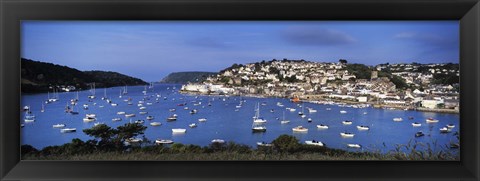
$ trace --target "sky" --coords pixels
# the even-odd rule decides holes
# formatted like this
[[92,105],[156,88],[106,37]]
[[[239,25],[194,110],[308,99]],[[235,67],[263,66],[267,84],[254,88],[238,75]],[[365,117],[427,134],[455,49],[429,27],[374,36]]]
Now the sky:
[[454,21],[22,21],[21,26],[21,54],[23,58],[63,65],[82,70],[97,70],[114,71],[148,81],[159,81],[171,72],[192,71],[204,71],[217,72],[236,63],[243,64],[275,59],[301,59],[320,62],[336,62],[340,59],[345,59],[350,63],[360,63],[370,65],[376,65],[382,63],[438,63],[459,63],[459,21]]

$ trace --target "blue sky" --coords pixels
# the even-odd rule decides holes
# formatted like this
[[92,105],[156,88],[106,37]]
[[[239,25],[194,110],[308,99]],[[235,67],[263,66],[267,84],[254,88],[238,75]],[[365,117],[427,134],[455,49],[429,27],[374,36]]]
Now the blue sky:
[[236,63],[247,63],[275,59],[302,59],[323,62],[336,62],[340,59],[346,59],[350,62],[374,65],[381,63],[404,63],[415,62],[424,63],[459,62],[459,21],[454,21],[25,21],[21,23],[22,33],[21,53],[24,58],[64,65],[81,70],[102,70],[115,71],[149,81],[158,81],[171,72],[188,71],[218,71]]

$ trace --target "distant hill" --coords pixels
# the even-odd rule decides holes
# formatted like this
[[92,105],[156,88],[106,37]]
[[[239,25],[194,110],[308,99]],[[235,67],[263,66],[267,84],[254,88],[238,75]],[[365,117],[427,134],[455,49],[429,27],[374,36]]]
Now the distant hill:
[[130,85],[142,85],[147,84],[145,81],[115,72],[97,71],[85,71],[85,72],[65,66],[22,58],[21,63],[21,74],[22,92],[27,93],[42,92],[51,91],[50,87],[59,86],[74,86],[78,89],[89,89],[89,84],[95,82],[96,88]]
[[197,82],[201,82],[205,80],[206,80],[207,77],[218,74],[214,72],[173,72],[175,73],[171,73],[160,81],[162,83],[178,83]]

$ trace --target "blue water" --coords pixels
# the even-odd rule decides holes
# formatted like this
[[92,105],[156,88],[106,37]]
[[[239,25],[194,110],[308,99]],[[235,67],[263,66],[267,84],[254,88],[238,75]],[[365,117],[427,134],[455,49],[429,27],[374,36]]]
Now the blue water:
[[[370,108],[354,108],[308,103],[304,103],[306,118],[301,118],[297,113],[303,109],[286,99],[280,98],[270,98],[207,96],[197,96],[177,93],[181,85],[163,84],[156,84],[153,89],[148,89],[148,95],[161,94],[161,98],[157,104],[154,97],[145,102],[146,110],[139,110],[138,101],[143,99],[144,86],[128,87],[128,95],[118,98],[121,87],[107,88],[107,96],[119,106],[113,107],[106,102],[100,99],[104,93],[104,89],[97,89],[96,98],[93,102],[88,102],[89,91],[79,92],[79,102],[74,109],[79,115],[71,115],[64,112],[65,106],[77,94],[73,92],[59,93],[59,101],[45,105],[45,111],[40,113],[41,105],[47,98],[47,94],[22,95],[22,106],[29,105],[37,120],[32,123],[25,123],[25,127],[21,129],[21,144],[28,144],[40,149],[47,146],[64,144],[69,142],[74,138],[79,138],[83,140],[94,139],[84,134],[81,130],[92,127],[94,122],[84,123],[82,119],[87,114],[97,114],[97,122],[103,122],[112,127],[116,127],[126,123],[131,120],[122,115],[116,115],[120,111],[137,114],[132,121],[140,119],[145,120],[145,124],[148,128],[144,135],[151,140],[159,138],[172,140],[178,143],[200,145],[205,146],[211,143],[211,139],[222,139],[226,141],[232,141],[256,147],[256,142],[261,141],[269,142],[283,134],[293,135],[302,141],[315,139],[324,143],[330,147],[354,151],[378,151],[386,152],[394,149],[397,144],[405,144],[416,141],[432,145],[437,144],[436,150],[453,141],[458,141],[453,133],[459,131],[459,115],[415,111],[393,110]],[[251,133],[252,119],[255,113],[255,104],[265,102],[266,106],[260,106],[260,115],[267,119],[267,131],[263,133]],[[64,123],[69,128],[78,128],[76,133],[61,133],[58,128],[52,128],[52,124]],[[456,124],[451,133],[443,134],[438,130],[447,124]],[[309,129],[308,133],[293,133],[292,128],[301,125]],[[174,113],[178,115],[178,121],[167,122],[166,118],[172,114],[171,108],[177,109]],[[171,128],[184,128],[188,130],[185,134],[172,134]],[[339,133],[345,131],[356,134],[353,138],[342,138]],[[348,143],[362,144],[362,149],[347,148]],[[439,123],[427,124],[424,120],[430,117],[438,119]],[[358,131],[356,125],[365,125],[371,128],[367,131]],[[330,128],[325,130],[317,129],[316,124],[326,124]],[[292,121],[288,124],[280,124],[284,111],[286,119]],[[424,137],[415,138],[414,134],[419,130],[425,133]],[[238,111],[234,111],[241,99],[246,100]],[[153,127],[148,123],[152,121],[161,122],[161,126]],[[309,114],[305,107],[311,107],[319,112]],[[343,120],[353,120],[353,125],[342,125]],[[422,122],[422,127],[412,127],[411,122]],[[148,115],[156,116],[154,120],[149,121],[144,118]],[[394,117],[404,118],[402,122],[393,122]],[[127,105],[126,98],[132,98],[133,105]],[[120,117],[123,121],[111,122],[114,117]],[[197,114],[189,114],[192,108],[199,110]],[[188,110],[184,110],[180,103],[187,103]],[[287,107],[298,109],[294,112],[286,111]],[[89,110],[83,110],[83,104],[89,104]],[[198,118],[207,118],[207,122],[198,122]],[[194,128],[188,127],[192,123],[197,123],[198,127]],[[146,115],[140,115],[139,111],[149,111]],[[277,101],[283,103],[284,107],[276,106]],[[192,101],[202,102],[196,107]],[[346,110],[347,114],[340,114],[340,110]],[[308,124],[307,118],[312,118],[313,122]],[[206,106],[210,100],[213,106]],[[146,105],[147,101],[154,105]],[[410,116],[415,118],[409,121]],[[177,89],[173,90],[174,85]]]

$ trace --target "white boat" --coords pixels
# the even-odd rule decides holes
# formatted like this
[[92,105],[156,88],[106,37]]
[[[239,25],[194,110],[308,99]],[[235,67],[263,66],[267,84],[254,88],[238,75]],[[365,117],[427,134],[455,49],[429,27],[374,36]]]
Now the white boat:
[[288,120],[283,120],[282,119],[281,124],[287,124],[291,122]]
[[364,115],[368,114],[366,113],[368,112],[363,112]]
[[188,110],[189,108],[188,107],[184,107],[184,110]]
[[123,119],[119,118],[113,118],[112,121],[116,122],[117,121],[121,121]]
[[305,118],[307,116],[303,114],[302,116],[301,114],[301,118]]
[[86,117],[89,118],[95,118],[97,116],[94,114],[86,114]]
[[446,127],[450,129],[452,129],[456,126],[453,124],[447,124]]
[[96,120],[96,118],[88,117],[83,118],[83,121],[86,122],[92,122]]
[[367,130],[371,129],[367,126],[360,125],[356,127],[358,128],[356,129],[363,131],[363,130]]
[[355,134],[346,132],[343,132],[339,134],[341,135],[341,136],[346,138],[350,138],[354,137]]
[[29,111],[27,111],[26,115],[25,113],[24,122],[27,123],[34,122],[35,120],[35,116]]
[[188,125],[190,126],[189,127],[193,128],[197,127],[197,124],[196,123],[192,123]]
[[147,116],[146,119],[149,120],[153,120],[154,118],[154,116]]
[[267,129],[266,126],[262,125],[258,125],[254,123],[253,123],[252,127],[252,131],[255,132],[266,132]]
[[257,142],[258,147],[259,146],[263,146],[268,147],[273,146],[273,144],[264,142]]
[[101,122],[98,122],[94,123],[94,126],[105,125],[105,123]]
[[435,123],[439,122],[439,120],[431,118],[427,118],[426,121],[428,123]]
[[142,104],[137,104],[138,107],[142,107],[144,105]]
[[159,126],[162,124],[159,122],[151,122],[150,125],[153,126]]
[[128,138],[130,139],[126,139],[125,142],[132,143],[138,143],[143,141],[143,139],[139,138]]
[[306,141],[304,142],[308,145],[320,146],[324,146],[324,144],[322,142],[314,140],[308,140],[310,141]]
[[316,124],[317,128],[322,129],[326,129],[330,128],[326,125],[320,124],[321,125],[317,125]]
[[450,130],[449,128],[445,126],[446,127],[443,127],[439,129],[441,133],[447,133],[451,132],[451,128]]
[[176,129],[172,129],[172,133],[185,133],[186,131],[186,129],[178,128],[174,128]]
[[346,120],[347,121],[342,121],[342,124],[345,125],[350,125],[354,122],[350,121]]
[[55,128],[62,128],[66,126],[65,124],[56,124],[51,127]]
[[142,120],[137,120],[135,121],[134,122],[134,123],[138,124],[142,124],[146,121]]
[[416,122],[415,122],[411,124],[413,125],[411,126],[415,127],[419,127],[423,124]]
[[359,144],[347,144],[348,147],[353,148],[361,148],[361,145]]
[[328,109],[328,111],[332,109],[330,108],[326,108],[327,111]]
[[253,118],[253,122],[256,123],[266,123],[267,121],[268,120],[261,118],[263,117],[260,117],[259,103],[257,103],[257,107],[256,109],[255,116]]
[[318,111],[312,108],[308,108],[310,114],[311,113],[316,113]]
[[195,114],[199,111],[196,109],[192,109],[190,112],[190,114]]
[[302,126],[299,126],[292,128],[292,131],[297,132],[307,132],[308,130],[308,129]]
[[125,115],[127,113],[125,112],[117,112],[118,115]]
[[175,109],[169,109],[170,112],[175,112],[177,110]]
[[149,112],[143,111],[138,113],[141,115],[142,115],[149,114],[147,113]]
[[200,122],[206,122],[208,120],[205,118],[201,118],[197,120]]
[[295,108],[291,108],[290,110],[289,108],[290,112],[295,112],[297,110]]
[[65,133],[76,132],[76,128],[65,128],[60,130],[61,133]]
[[176,121],[177,120],[177,116],[173,115],[169,117],[168,116],[167,121]]
[[158,139],[154,142],[157,144],[170,144],[175,143],[171,140],[162,139]]
[[341,110],[340,113],[342,114],[346,114],[348,112],[344,110]]
[[149,102],[147,103],[145,104],[147,105],[152,105],[154,104]]
[[214,139],[210,142],[213,143],[221,143],[219,144],[225,143],[225,141],[221,139]]
[[398,122],[403,121],[403,118],[393,118],[393,121]]
[[143,110],[147,109],[147,107],[141,107],[138,109]]
[[135,114],[125,114],[125,117],[135,117]]

